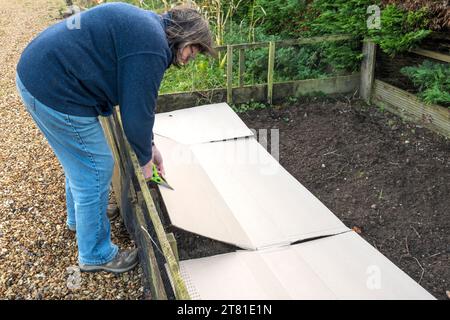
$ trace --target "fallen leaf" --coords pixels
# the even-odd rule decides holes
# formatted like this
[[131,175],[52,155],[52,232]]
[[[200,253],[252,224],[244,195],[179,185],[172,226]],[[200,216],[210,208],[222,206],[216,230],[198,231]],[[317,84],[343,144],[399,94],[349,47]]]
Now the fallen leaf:
[[362,231],[359,227],[355,226],[351,228],[353,229],[352,230],[359,234],[363,233],[362,232]]

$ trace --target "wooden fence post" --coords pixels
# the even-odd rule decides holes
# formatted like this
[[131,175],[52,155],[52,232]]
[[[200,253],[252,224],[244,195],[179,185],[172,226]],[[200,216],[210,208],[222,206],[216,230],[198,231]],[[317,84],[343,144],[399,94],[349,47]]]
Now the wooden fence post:
[[245,53],[244,49],[239,49],[239,87],[243,87],[244,86],[244,82],[245,64]]
[[275,43],[274,41],[270,41],[269,46],[268,68],[267,85],[267,102],[272,105],[273,99],[273,82],[274,70],[275,50]]
[[232,79],[233,57],[233,48],[230,44],[227,47],[227,102],[228,104],[232,104],[233,100],[232,95]]
[[122,209],[121,196],[121,182],[120,178],[123,173],[123,166],[115,139],[109,123],[113,116],[109,116],[109,118],[100,116],[99,119],[102,127],[104,131],[105,137],[106,137],[114,158],[115,162],[112,180],[112,185],[116,202],[120,210]]
[[364,100],[369,104],[371,99],[372,90],[374,79],[375,68],[376,50],[376,44],[371,41],[366,39],[363,44],[363,55],[364,55],[361,66],[361,72],[360,93],[360,97]]

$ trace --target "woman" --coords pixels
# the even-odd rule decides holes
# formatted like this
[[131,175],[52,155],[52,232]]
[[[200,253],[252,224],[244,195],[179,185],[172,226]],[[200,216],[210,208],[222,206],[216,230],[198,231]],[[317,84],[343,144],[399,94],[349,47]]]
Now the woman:
[[107,271],[117,273],[125,272],[133,268],[138,263],[137,250],[120,250],[111,242],[109,221],[106,211],[114,161],[97,116],[111,115],[114,106],[119,104],[124,131],[138,159],[146,178],[151,176],[154,162],[162,174],[164,170],[161,155],[152,142],[152,132],[158,90],[165,71],[172,64],[179,66],[187,63],[199,53],[214,54],[211,34],[207,23],[195,9],[185,6],[175,7],[162,16],[124,3],[111,3],[97,6],[74,17],[76,24],[62,21],[50,27],[37,36],[25,49],[18,64],[16,81],[19,92],[28,111],[48,141],[65,171],[66,184],[67,224],[69,229],[76,230],[80,271]]

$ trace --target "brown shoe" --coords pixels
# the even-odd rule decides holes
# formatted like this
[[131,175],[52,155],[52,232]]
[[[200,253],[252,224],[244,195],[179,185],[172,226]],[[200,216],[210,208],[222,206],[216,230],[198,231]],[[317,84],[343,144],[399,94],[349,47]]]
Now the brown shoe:
[[113,220],[119,216],[120,212],[120,211],[117,205],[115,204],[109,203],[107,209],[107,215],[111,222],[111,220]]

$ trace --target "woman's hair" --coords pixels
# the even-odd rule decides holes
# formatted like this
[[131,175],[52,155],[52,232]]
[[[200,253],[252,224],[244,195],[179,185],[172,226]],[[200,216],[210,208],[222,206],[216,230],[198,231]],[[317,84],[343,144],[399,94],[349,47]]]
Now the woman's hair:
[[217,56],[213,46],[213,36],[210,30],[208,23],[197,9],[189,5],[179,5],[171,9],[163,15],[165,26],[165,30],[169,45],[172,51],[173,59],[172,63],[177,66],[180,66],[179,58],[182,49],[189,45],[197,46],[201,53],[213,56]]

